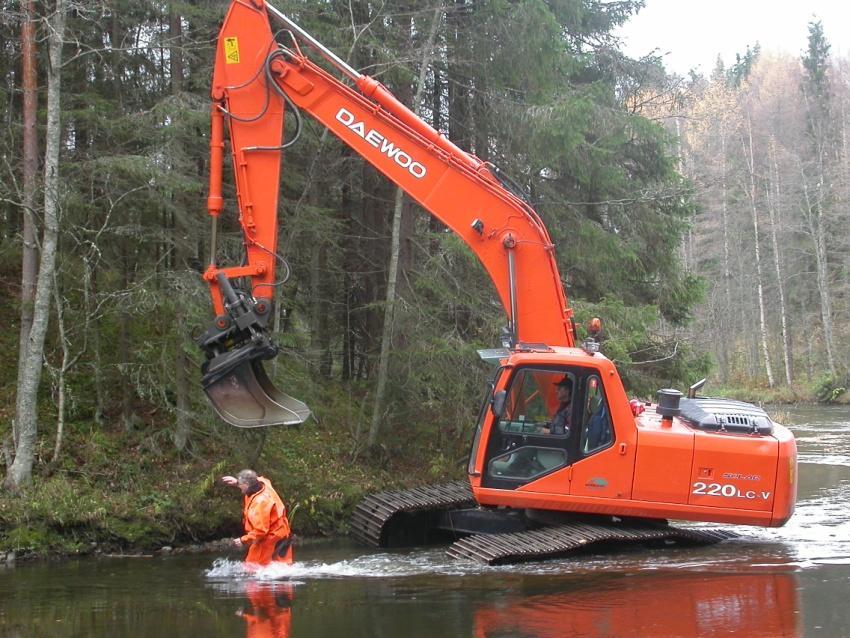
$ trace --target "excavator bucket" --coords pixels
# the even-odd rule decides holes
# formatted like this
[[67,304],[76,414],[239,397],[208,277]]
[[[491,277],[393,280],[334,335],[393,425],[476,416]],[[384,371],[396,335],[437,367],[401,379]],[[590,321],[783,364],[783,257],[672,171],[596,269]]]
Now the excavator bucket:
[[311,410],[302,402],[279,391],[272,383],[258,360],[247,360],[213,381],[204,384],[204,389],[215,410],[228,424],[238,427],[247,428],[277,425],[298,425],[311,416]]

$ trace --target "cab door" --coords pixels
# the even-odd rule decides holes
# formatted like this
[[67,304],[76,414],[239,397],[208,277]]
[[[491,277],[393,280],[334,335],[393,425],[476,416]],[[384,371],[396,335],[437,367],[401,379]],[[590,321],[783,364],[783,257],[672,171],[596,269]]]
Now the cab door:
[[[627,439],[628,428],[619,428],[621,434],[618,439],[614,419],[633,419],[623,391],[621,401],[609,401],[601,376],[596,370],[581,378],[577,439],[578,446],[577,457],[571,468],[570,495],[609,498],[630,498],[636,446],[633,441]],[[612,403],[621,407],[612,414]],[[616,392],[622,388],[612,388],[612,392]]]

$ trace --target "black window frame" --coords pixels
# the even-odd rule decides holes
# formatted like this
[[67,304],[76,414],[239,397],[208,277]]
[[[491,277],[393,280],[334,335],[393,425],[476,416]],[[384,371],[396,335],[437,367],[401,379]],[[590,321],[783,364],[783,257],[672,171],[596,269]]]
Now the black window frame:
[[[611,414],[610,403],[607,399],[607,394],[601,374],[597,370],[593,370],[582,377],[582,384],[581,393],[582,403],[580,417],[581,422],[578,440],[578,451],[580,459],[588,458],[597,454],[613,446],[616,441],[616,432]],[[610,438],[607,442],[589,450],[585,451],[584,447],[589,427],[585,420],[585,406],[587,405],[590,382],[591,378],[596,378],[599,391],[605,407],[606,418]],[[594,417],[589,414],[587,418],[588,422]]]

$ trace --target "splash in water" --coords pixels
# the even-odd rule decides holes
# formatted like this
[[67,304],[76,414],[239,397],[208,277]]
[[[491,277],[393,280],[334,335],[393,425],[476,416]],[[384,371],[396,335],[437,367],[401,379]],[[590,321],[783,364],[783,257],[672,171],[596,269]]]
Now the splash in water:
[[426,574],[456,575],[493,569],[485,568],[475,563],[448,559],[443,549],[420,549],[405,553],[376,553],[331,563],[316,561],[298,561],[292,564],[274,563],[264,567],[252,568],[243,562],[219,558],[214,561],[212,567],[204,572],[207,580],[220,582],[257,581],[284,581],[359,577],[370,578],[405,577]]

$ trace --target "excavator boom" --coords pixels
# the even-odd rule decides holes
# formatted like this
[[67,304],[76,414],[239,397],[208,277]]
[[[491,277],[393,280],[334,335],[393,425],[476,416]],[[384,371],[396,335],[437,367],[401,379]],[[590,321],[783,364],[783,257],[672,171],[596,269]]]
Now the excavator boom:
[[[259,0],[239,0],[232,3],[219,35],[212,89],[210,193],[207,207],[213,223],[211,262],[203,277],[209,284],[217,317],[200,342],[208,357],[203,386],[220,415],[235,426],[295,423],[310,414],[305,405],[278,392],[268,393],[269,383],[258,362],[275,355],[266,329],[280,257],[277,252],[279,179],[285,108],[292,110],[300,127],[300,112],[308,114],[360,155],[466,242],[487,270],[506,313],[510,345],[533,343],[574,346],[574,330],[549,234],[536,212],[499,180],[497,168],[458,148],[407,108],[376,80],[356,72],[279,11]],[[246,252],[246,264],[221,268],[216,262],[217,221],[223,210],[221,187],[225,121],[229,130],[230,150]],[[350,87],[307,58],[299,45],[311,46],[354,84]],[[228,301],[225,285],[238,278],[250,279],[250,290],[236,290],[234,300]],[[273,34],[268,14],[280,21],[281,30]]]

